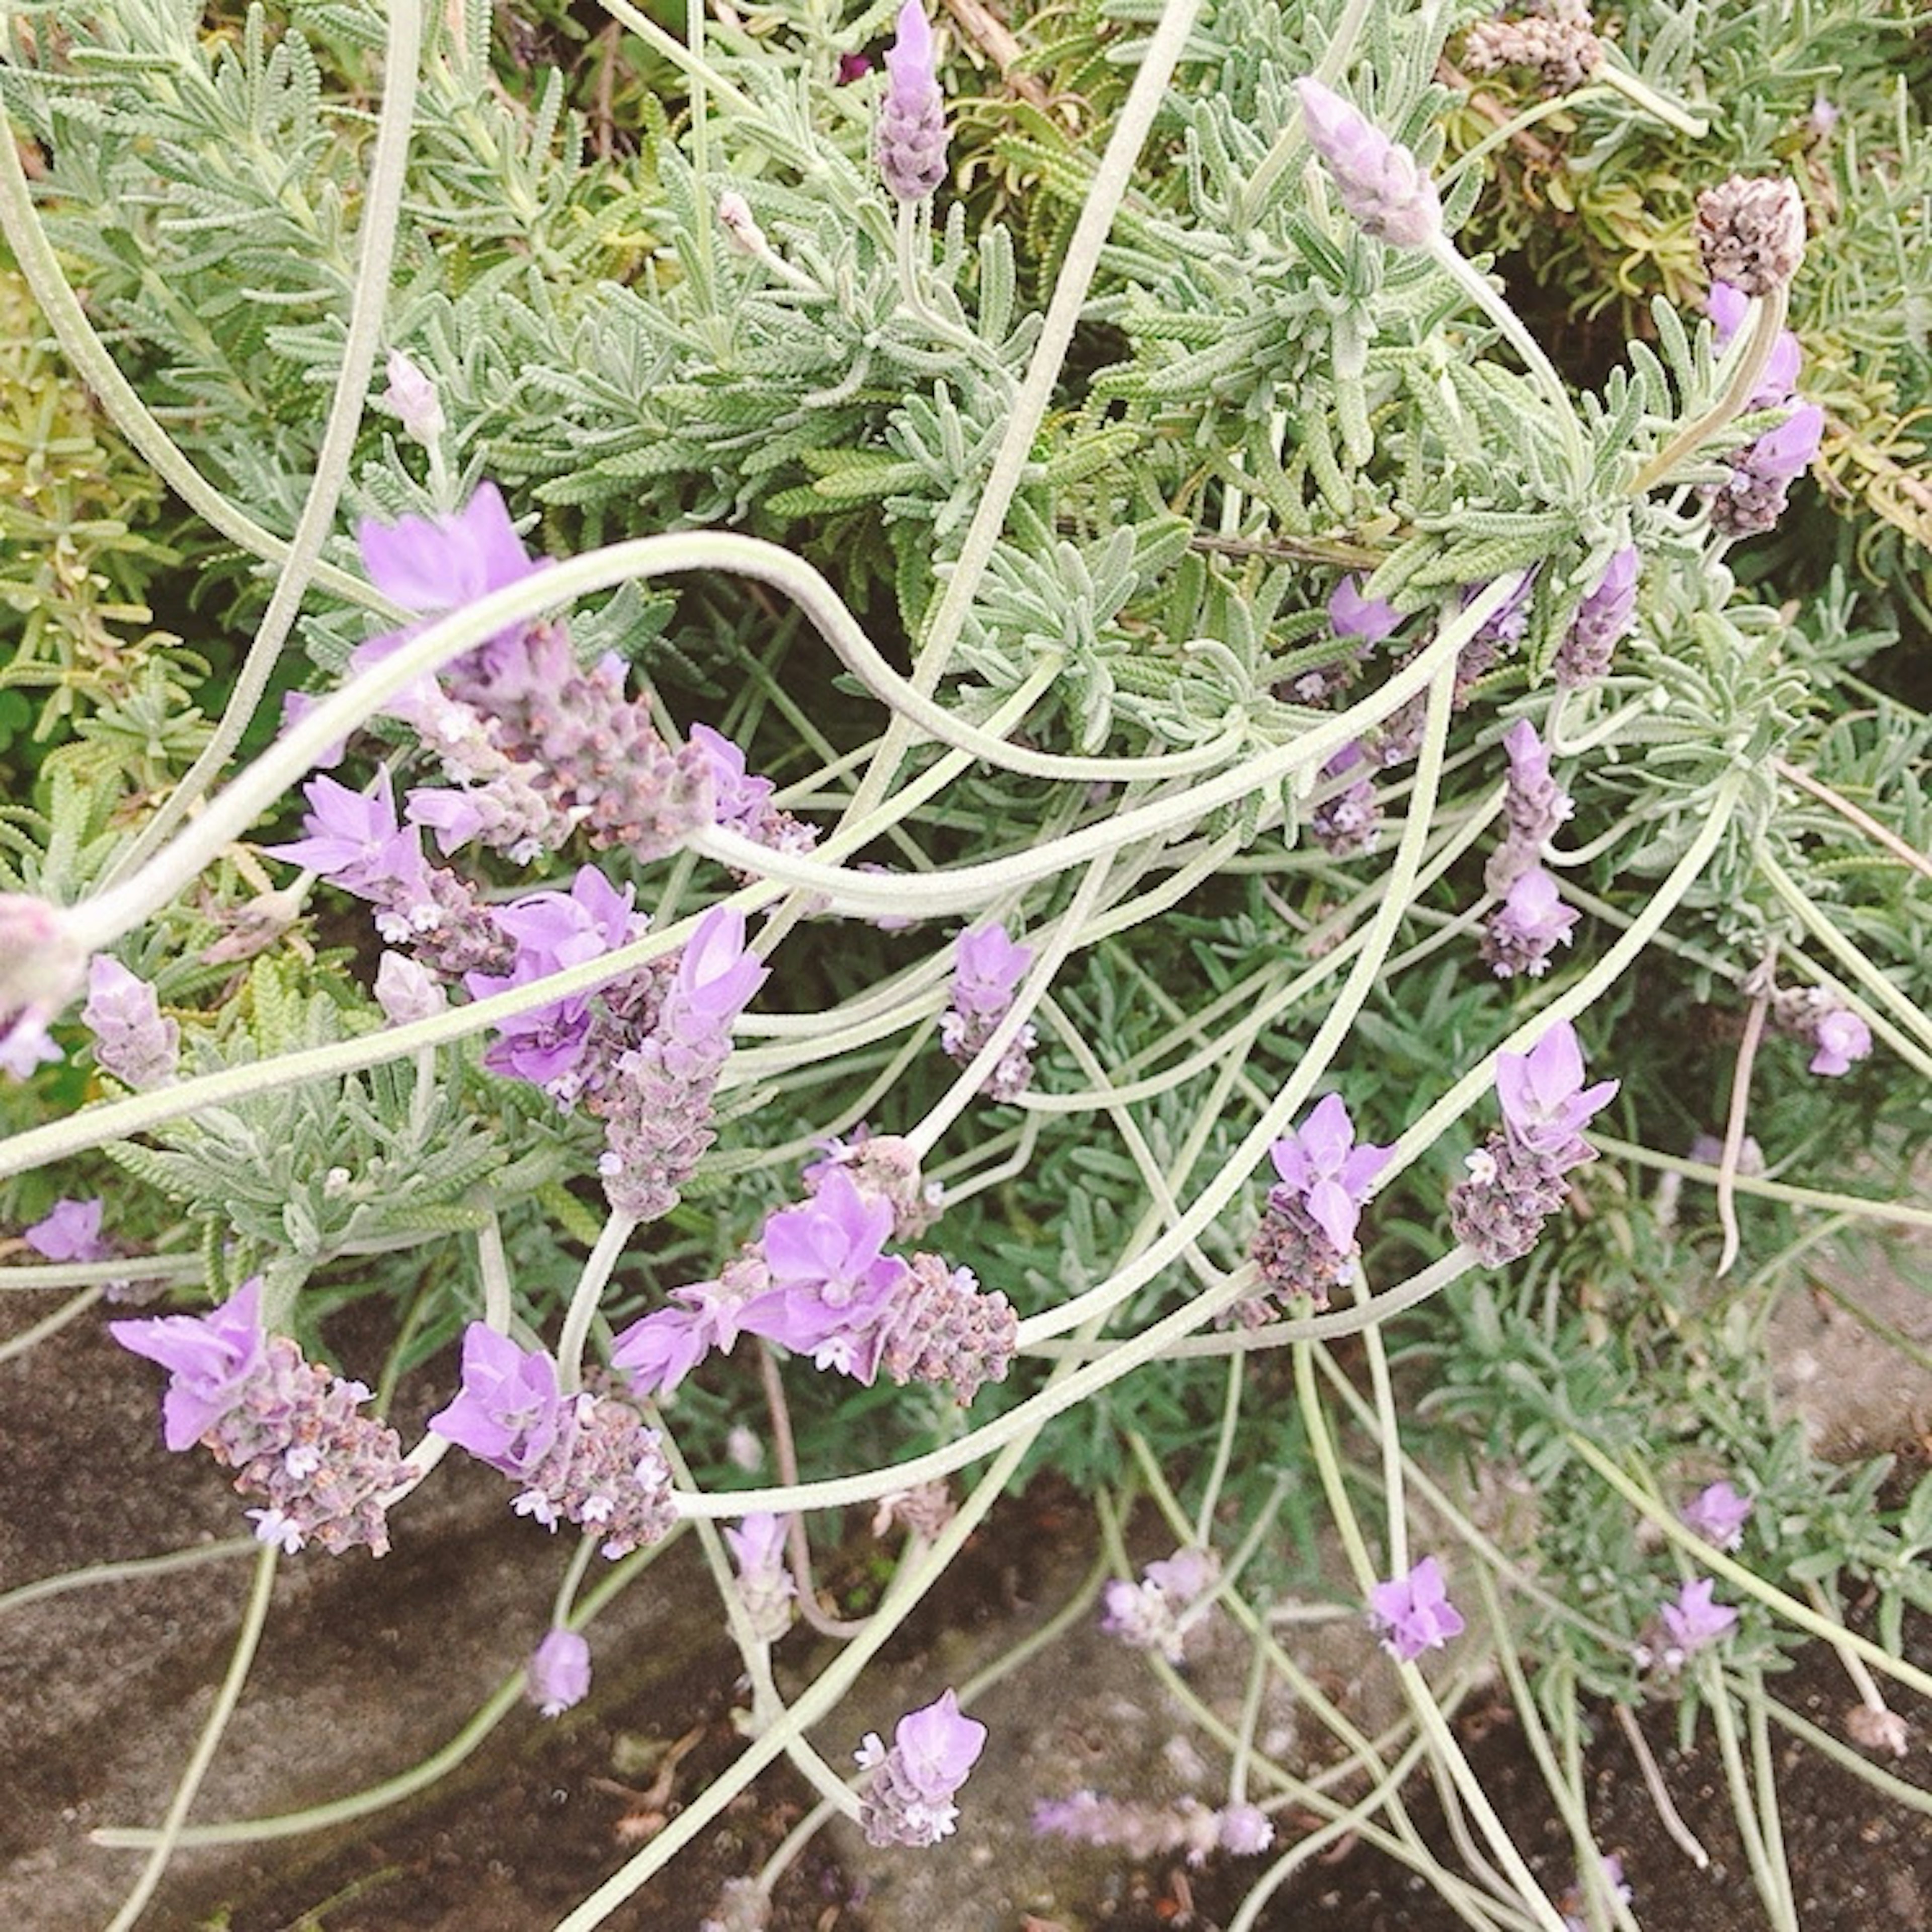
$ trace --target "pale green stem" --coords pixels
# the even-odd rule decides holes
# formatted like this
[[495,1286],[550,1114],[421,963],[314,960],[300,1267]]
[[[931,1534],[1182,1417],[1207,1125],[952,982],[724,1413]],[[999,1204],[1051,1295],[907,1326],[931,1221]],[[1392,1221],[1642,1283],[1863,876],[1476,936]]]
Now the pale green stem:
[[1702,140],[1708,134],[1708,124],[1655,92],[1630,70],[1622,64],[1619,57],[1606,46],[1605,57],[1595,70],[1594,78],[1602,85],[1617,92],[1633,104],[1691,140]]
[[178,1784],[167,1813],[154,1837],[148,1859],[131,1892],[107,1928],[107,1932],[128,1932],[141,1917],[180,1841],[184,1822],[237,1704],[252,1664],[269,1607],[279,1552],[272,1544],[260,1550],[241,1629],[214,1705]]
[[1589,460],[1575,405],[1564,383],[1546,355],[1504,296],[1460,253],[1450,238],[1438,234],[1426,245],[1426,251],[1498,329],[1522,362],[1551,409],[1574,485],[1580,490],[1588,476]]
[[1770,1004],[1770,963],[1766,962],[1764,989],[1751,1002],[1735,1061],[1726,1124],[1716,1184],[1716,1202],[1723,1241],[1714,1274],[1719,1278],[1726,1274],[1736,1260],[1742,1240],[1735,1201],[1735,1184],[1745,1136],[1751,1076]]
[[1741,1750],[1734,1711],[1719,1672],[1707,1658],[1700,1674],[1718,1740],[1733,1816],[1756,1887],[1766,1910],[1771,1932],[1797,1932],[1785,1908],[1785,1889],[1772,1859]]
[[1216,1508],[1231,1460],[1245,1376],[1245,1359],[1240,1356],[1230,1358],[1221,1421],[1214,1456],[1197,1515],[1193,1535],[1194,1542],[1203,1549],[1209,1546]]
[[[1857,1654],[1844,1646],[1835,1643],[1832,1646],[1852,1684],[1861,1703],[1868,1709],[1880,1713],[1888,1713],[1888,1707],[1869,1670]],[[1834,1609],[1820,1584],[1807,1579],[1804,1586],[1807,1598],[1821,1615],[1835,1616]]]
[[260,1543],[251,1537],[182,1549],[153,1557],[104,1563],[44,1577],[0,1594],[0,1613],[79,1588],[132,1581],[261,1552]]
[[754,120],[760,118],[758,103],[728,80],[699,53],[626,0],[598,0],[604,11],[684,74],[694,89],[707,88],[730,104],[735,112]]
[[7,1361],[28,1352],[34,1346],[65,1328],[103,1300],[106,1291],[101,1287],[88,1288],[43,1318],[0,1344],[0,1362]]
[[[1783,1828],[1776,1775],[1761,1679],[1754,1677],[1754,1693],[1745,1699],[1760,1815],[1768,1862],[1778,1887],[1778,1910],[1786,1932],[1798,1932],[1798,1919]],[[1728,1701],[1721,1676],[1714,1687],[1719,1700]]]
[[[1932,1210],[1823,1190],[1811,1190],[1760,1178],[1738,1174],[1732,1183],[1737,1192],[1792,1205],[1932,1230]],[[1706,1185],[1715,1185],[1717,1168],[1678,1156],[1661,1154],[1607,1135],[1592,1133],[1589,1139],[1603,1153],[1651,1169],[1677,1174]]]
[[[1364,1329],[1380,1444],[1391,1576],[1401,1576],[1409,1571],[1408,1530],[1403,1489],[1403,1459],[1400,1436],[1400,1421],[1379,1322]],[[1352,1272],[1352,1287],[1358,1305],[1372,1310],[1372,1298],[1359,1264]]]
[[1708,411],[1680,429],[1664,446],[1638,470],[1627,494],[1640,498],[1669,478],[1674,470],[1702,445],[1748,409],[1786,320],[1789,298],[1786,286],[1775,284],[1760,302],[1732,374],[1716,403]]
[[[944,589],[922,638],[914,668],[913,686],[922,695],[933,692],[946,668],[1002,530],[1010,504],[1032,458],[1034,442],[1050,404],[1112,222],[1198,12],[1202,0],[1166,0],[1090,184],[1058,272],[1040,332],[959,553],[947,573]],[[908,711],[895,716],[878,754],[855,794],[852,813],[862,818],[888,792],[913,736],[910,724],[920,722]]]
[[164,841],[221,772],[254,716],[330,535],[364,412],[386,306],[414,113],[422,28],[421,0],[389,0],[383,71],[383,93],[358,237],[359,252],[340,363],[310,488],[276,584],[219,721],[190,766],[125,852],[117,856],[105,883],[139,867]]
[[[251,519],[201,474],[153,416],[108,352],[64,277],[38,216],[20,161],[20,138],[0,102],[0,226],[32,293],[68,359],[100,403],[116,430],[184,503],[242,549],[269,563],[280,565],[290,558],[292,545]],[[406,614],[356,575],[326,563],[315,568],[312,579],[320,589],[387,619],[400,620]]]
[[576,1596],[598,1547],[599,1538],[596,1533],[586,1533],[580,1537],[553,1600],[550,1622],[555,1628],[574,1628],[570,1621]]
[[585,1264],[569,1304],[557,1347],[559,1385],[566,1395],[574,1391],[579,1384],[584,1348],[603,1294],[628,1240],[638,1224],[635,1216],[613,1209]]
[[686,39],[691,59],[687,71],[692,187],[694,210],[694,236],[698,255],[700,308],[707,315],[715,310],[716,302],[714,224],[710,185],[710,111],[707,95],[707,64],[705,60],[705,15],[704,0],[686,0]]
[[1714,1575],[1732,1584],[1794,1625],[1840,1649],[1855,1652],[1878,1671],[1926,1696],[1932,1696],[1932,1676],[1900,1658],[1894,1658],[1876,1644],[1778,1588],[1683,1525],[1672,1510],[1643,1490],[1588,1439],[1568,1432],[1564,1438],[1574,1451],[1648,1522]]
[[104,1286],[118,1280],[184,1284],[200,1280],[206,1273],[206,1262],[200,1256],[164,1254],[97,1261],[0,1268],[0,1292],[46,1290],[52,1288]]

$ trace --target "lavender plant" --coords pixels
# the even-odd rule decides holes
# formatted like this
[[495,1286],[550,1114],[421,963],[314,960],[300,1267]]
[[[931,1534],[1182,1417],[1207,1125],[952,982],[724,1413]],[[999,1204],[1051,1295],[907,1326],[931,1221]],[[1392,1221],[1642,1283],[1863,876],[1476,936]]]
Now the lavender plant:
[[[494,76],[487,10],[318,11],[314,34],[252,8],[233,32],[196,10],[15,17],[0,98],[0,220],[47,331],[116,430],[199,520],[200,602],[184,604],[230,663],[218,716],[164,676],[113,724],[141,757],[80,756],[104,710],[0,822],[0,1179],[26,1247],[4,1286],[67,1292],[59,1321],[159,1286],[181,1300],[111,1332],[169,1372],[159,1440],[235,1478],[262,1549],[231,1677],[165,1820],[99,1843],[146,1853],[118,1924],[145,1910],[175,1850],[302,1828],[304,1814],[185,1826],[283,1562],[408,1537],[412,1499],[452,1448],[507,1478],[532,1529],[578,1540],[518,1693],[554,1716],[596,1694],[584,1627],[614,1590],[689,1535],[744,1654],[745,1742],[730,1768],[559,1922],[604,1922],[769,1766],[786,1759],[873,1844],[944,1856],[974,1798],[976,1686],[934,1699],[852,1746],[856,1777],[814,1744],[1000,1496],[1052,1462],[1096,1498],[1117,1570],[1100,1626],[1154,1669],[1213,1620],[1235,1630],[1257,1686],[1232,1730],[1226,1803],[1151,1813],[1138,1800],[1042,1792],[1042,1828],[1122,1847],[1268,1856],[1235,1925],[1336,1837],[1359,1831],[1484,1927],[1629,1924],[1625,1874],[1592,1834],[1586,1709],[1669,1702],[1719,1739],[1754,1879],[1772,1923],[1797,1922],[1778,1824],[1772,1684],[1801,1635],[1845,1659],[1849,1761],[1892,1746],[1881,1678],[1931,1693],[1903,1619],[1931,1608],[1932,1490],[1820,1462],[1773,1406],[1762,1358],[1768,1312],[1832,1228],[1924,1228],[1909,1180],[1932,1066],[1924,979],[1924,718],[1866,680],[1882,635],[1859,627],[1841,583],[1776,603],[1739,547],[1781,518],[1826,417],[1787,325],[1809,267],[1803,196],[1766,154],[1735,176],[1708,133],[1681,50],[1616,49],[1556,10],[1491,32],[1479,63],[1588,88],[1594,110],[1682,142],[1703,250],[1596,386],[1576,388],[1472,239],[1484,174],[1448,146],[1448,16],[1354,0],[1286,10],[1244,0],[1082,21],[1113,52],[1102,124],[1042,116],[1031,23],[1005,62],[1020,106],[956,104],[944,31],[910,2],[850,31],[694,12],[687,34],[604,0],[639,96],[640,166],[588,146],[557,74]],[[1312,1707],[1360,1775],[1353,1797],[1276,1760],[1256,1734],[1265,1690],[1306,1695],[1267,1614],[1288,1578],[1378,1639],[1405,1716],[1388,1737]],[[1498,1671],[1575,1855],[1574,1901],[1534,1870],[1473,1772],[1449,1718],[1480,1673]],[[890,1502],[910,1531],[888,1583],[849,1620],[814,1573],[858,1505]],[[1327,1515],[1298,1535],[1244,1390],[1286,1348],[1294,1412],[1289,1466]],[[400,1307],[377,1402],[320,1332],[344,1297]],[[1017,232],[955,192],[992,115]],[[1458,1856],[1445,1858],[1404,1808],[1405,1773],[1426,1762],[1453,1806]],[[782,1689],[772,1651],[796,1613],[838,1648]],[[1534,1533],[1497,1529],[1475,1498],[1518,1480],[1538,1498]],[[1117,1530],[1142,1496],[1173,1554],[1131,1563]],[[414,1442],[388,1418],[406,1369],[440,1390]],[[784,1870],[747,1873],[718,1922],[757,1922]],[[731,1429],[772,1443],[778,1480],[747,1482]]]

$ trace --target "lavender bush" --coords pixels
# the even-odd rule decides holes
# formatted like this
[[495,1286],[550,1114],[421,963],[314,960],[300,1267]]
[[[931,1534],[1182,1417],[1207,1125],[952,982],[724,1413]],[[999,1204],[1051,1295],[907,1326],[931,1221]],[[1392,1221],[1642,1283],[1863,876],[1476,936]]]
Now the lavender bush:
[[[1050,1463],[1096,1501],[1116,1570],[1078,1640],[1120,1640],[1170,1668],[1210,1619],[1244,1634],[1264,1684],[1281,1671],[1266,1612],[1292,1587],[1372,1633],[1407,1714],[1393,1737],[1348,1742],[1367,1796],[1338,1798],[1238,1718],[1224,1803],[1184,1813],[1083,1788],[1037,1792],[1042,1830],[1190,1856],[1260,1859],[1236,1925],[1330,1841],[1358,1829],[1425,1877],[1470,1924],[1628,1926],[1646,1877],[1596,1842],[1586,1702],[1627,1714],[1664,1700],[1723,1748],[1752,1877],[1771,1924],[1797,1924],[1775,1814],[1777,1684],[1787,1652],[1821,1638],[1844,1659],[1853,1714],[1822,1741],[1872,1778],[1903,1732],[1883,1683],[1931,1688],[1903,1620],[1931,1609],[1932,1487],[1816,1459],[1770,1399],[1762,1336],[1824,1240],[1924,1228],[1909,1165],[1928,1126],[1924,718],[1880,662],[1886,639],[1841,574],[1790,580],[1785,519],[1842,443],[1790,327],[1823,251],[1832,200],[1780,149],[1732,130],[1688,44],[1620,44],[1557,7],[1470,28],[1370,0],[1284,10],[1259,0],[1082,14],[1076,35],[1113,56],[1080,112],[1054,114],[1034,22],[975,83],[944,22],[822,11],[706,20],[674,34],[609,0],[643,152],[619,166],[567,110],[562,74],[494,51],[489,10],[327,8],[227,32],[178,4],[16,18],[0,79],[0,218],[38,326],[90,388],[141,489],[178,505],[165,556],[196,634],[90,687],[98,644],[22,640],[54,742],[0,828],[0,1201],[22,1232],[8,1291],[68,1294],[52,1324],[165,1292],[110,1331],[166,1374],[155,1451],[212,1455],[234,1474],[260,1552],[253,1634],[278,1565],[380,1556],[452,1450],[507,1480],[531,1533],[570,1538],[547,1634],[520,1674],[544,1715],[596,1696],[585,1626],[614,1588],[688,1537],[715,1579],[749,1686],[741,1754],[559,1923],[604,1922],[768,1766],[786,1758],[873,1844],[946,1857],[998,1743],[956,1686],[822,1756],[834,1714],[1002,1496]],[[1612,365],[1581,382],[1507,297],[1478,235],[1516,191],[1463,133],[1457,52],[1484,76],[1516,73],[1501,152],[1564,112],[1615,114],[1700,184],[1700,247]],[[1552,1896],[1472,1772],[1447,1713],[1498,1666],[1587,1875]],[[850,1623],[814,1573],[881,1503],[904,1525],[888,1582]],[[364,1299],[395,1318],[378,1401],[337,1366],[321,1314]],[[152,1896],[232,1699],[220,1702],[165,1823],[98,1834],[145,1856],[118,1925]],[[1466,1827],[1446,1859],[1400,1802],[1402,1766],[1426,1760]],[[782,1693],[772,1654],[797,1616],[839,1640]],[[1133,1496],[1160,1518],[1172,1556],[1136,1564],[1112,1527]],[[783,1862],[746,1874],[716,1923],[759,1923]],[[1244,1420],[1244,1392],[1282,1358],[1293,1419]],[[1498,1483],[1534,1490],[1536,1520],[1499,1530],[1478,1505]],[[404,1372],[442,1392],[410,1433],[388,1417]]]

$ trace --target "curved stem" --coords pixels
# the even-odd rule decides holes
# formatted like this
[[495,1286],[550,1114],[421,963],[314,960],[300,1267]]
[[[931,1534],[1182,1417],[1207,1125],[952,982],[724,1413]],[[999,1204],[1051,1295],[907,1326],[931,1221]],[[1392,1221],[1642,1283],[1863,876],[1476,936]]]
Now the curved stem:
[[228,1668],[212,1710],[180,1779],[167,1813],[154,1840],[148,1860],[131,1892],[108,1928],[106,1932],[128,1932],[142,1914],[172,1856],[185,1820],[238,1702],[254,1657],[268,1610],[279,1552],[272,1544],[261,1549],[244,1616]]
[[[271,564],[284,565],[292,554],[292,544],[254,520],[204,477],[148,410],[105,346],[63,274],[34,205],[20,160],[21,140],[0,100],[0,227],[34,297],[68,360],[101,405],[115,429],[185,503],[240,548]],[[326,563],[315,568],[312,580],[330,593],[392,620],[405,614],[358,577]]]
[[323,544],[332,530],[362,416],[385,316],[414,114],[422,28],[422,0],[389,0],[381,105],[358,236],[359,254],[341,360],[312,479],[275,586],[221,715],[206,744],[125,853],[117,856],[106,882],[143,862],[178,825],[220,772],[251,721],[316,568]]
[[628,1240],[638,1224],[635,1217],[613,1209],[586,1262],[569,1304],[557,1347],[559,1387],[567,1395],[579,1387],[584,1348],[603,1294]]

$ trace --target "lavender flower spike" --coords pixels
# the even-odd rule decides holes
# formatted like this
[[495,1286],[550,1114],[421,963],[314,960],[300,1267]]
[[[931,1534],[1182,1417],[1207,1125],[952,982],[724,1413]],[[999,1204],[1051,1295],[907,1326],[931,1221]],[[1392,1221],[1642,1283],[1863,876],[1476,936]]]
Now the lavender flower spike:
[[551,1628],[532,1655],[526,1667],[526,1687],[529,1696],[545,1718],[554,1718],[581,1701],[588,1692],[592,1677],[588,1642],[578,1633],[558,1627]]
[[527,1352],[481,1322],[472,1322],[464,1334],[460,1391],[449,1406],[429,1419],[426,1427],[507,1476],[525,1478],[538,1468],[555,1445],[566,1420],[554,1361],[542,1352]]
[[[958,941],[950,1007],[940,1017],[940,1042],[949,1056],[961,1064],[968,1064],[990,1037],[1010,1008],[1018,984],[1034,956],[1031,948],[1014,943],[1002,924],[996,922],[962,932]],[[1030,1022],[1022,1028],[982,1090],[997,1101],[1012,1102],[1029,1086],[1032,1076],[1030,1056],[1037,1036]]]
[[1498,978],[1522,974],[1538,978],[1547,970],[1550,956],[1558,945],[1568,945],[1580,914],[1564,904],[1556,880],[1539,866],[1532,865],[1509,884],[1501,904],[1490,916],[1480,951]]
[[916,203],[932,194],[945,178],[946,140],[943,97],[936,78],[936,48],[920,0],[906,0],[897,17],[897,38],[884,56],[890,79],[876,124],[875,155],[887,189],[902,202]]
[[1580,602],[1552,662],[1552,674],[1559,688],[1578,688],[1608,674],[1615,647],[1634,626],[1640,559],[1636,547],[1627,544],[1614,554],[1595,586]]
[[1375,127],[1354,107],[1317,80],[1305,77],[1295,83],[1310,143],[1328,167],[1345,208],[1369,235],[1394,246],[1425,248],[1442,234],[1442,209],[1434,183],[1410,153]]
[[784,1635],[792,1623],[796,1586],[785,1564],[786,1520],[769,1513],[760,1512],[746,1516],[736,1528],[728,1527],[722,1532],[737,1570],[737,1594],[754,1634],[768,1643]]
[[868,1842],[876,1846],[928,1846],[952,1832],[958,1813],[952,1800],[981,1754],[987,1734],[986,1726],[960,1713],[956,1694],[950,1689],[936,1702],[899,1720],[890,1752],[875,1734],[867,1734],[856,1757],[859,1766],[874,1773],[861,1802],[860,1823]]
[[175,1078],[180,1032],[177,1023],[161,1016],[154,988],[108,955],[99,954],[89,963],[89,996],[80,1016],[94,1033],[95,1060],[102,1068],[130,1088],[140,1090],[167,1084]]
[[1442,1646],[1465,1629],[1464,1619],[1448,1601],[1439,1562],[1432,1556],[1416,1564],[1406,1576],[1376,1585],[1370,1592],[1371,1618],[1383,1631],[1384,1646],[1399,1661],[1412,1662],[1426,1649]]

